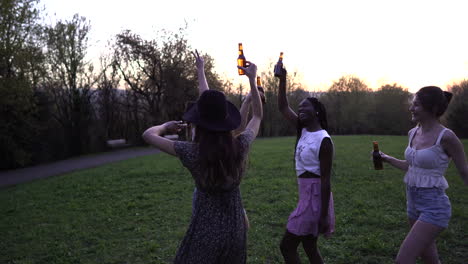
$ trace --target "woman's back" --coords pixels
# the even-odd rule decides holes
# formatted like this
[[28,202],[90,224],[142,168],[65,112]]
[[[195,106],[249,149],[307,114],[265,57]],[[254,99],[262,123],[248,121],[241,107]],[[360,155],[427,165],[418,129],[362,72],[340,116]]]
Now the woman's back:
[[[174,142],[174,148],[183,165],[190,171],[197,187],[195,196],[193,214],[189,228],[179,249],[174,263],[245,263],[246,259],[245,249],[246,245],[246,226],[242,202],[239,187],[240,182],[227,182],[219,188],[216,189],[203,187],[200,183],[200,179],[203,175],[199,160],[199,144],[190,142]],[[250,145],[254,138],[254,134],[252,130],[247,130],[237,137],[240,148],[243,163],[246,160]],[[243,166],[242,175],[246,167]]]
[[171,155],[178,157],[191,173],[196,185],[200,187],[194,195],[194,210],[189,229],[185,235],[177,253],[175,263],[233,263],[240,264],[246,262],[246,222],[239,189],[239,185],[245,169],[245,162],[250,144],[257,135],[263,115],[261,102],[259,93],[255,83],[257,68],[252,62],[248,68],[241,67],[249,79],[252,99],[251,103],[252,111],[252,117],[248,123],[243,134],[236,138],[232,138],[232,131],[238,129],[241,123],[241,116],[236,106],[227,100],[223,92],[209,90],[204,71],[204,61],[196,50],[195,55],[198,75],[200,96],[196,102],[183,114],[183,119],[202,131],[200,135],[197,130],[195,136],[197,144],[182,142],[175,142],[164,137],[163,134],[178,133],[187,125],[180,121],[172,121],[147,129],[143,134],[143,138],[150,144]]
[[[234,177],[227,175],[216,175],[220,177],[227,176],[219,187],[209,186],[203,181],[204,174],[206,173],[200,162],[204,157],[200,157],[200,147],[198,143],[194,142],[186,142],[178,141],[174,143],[174,148],[183,165],[190,171],[195,182],[197,188],[202,191],[209,192],[219,192],[228,191],[236,187],[240,184],[240,180],[233,180]],[[246,130],[235,139],[239,145],[240,164],[235,164],[240,170],[240,176],[242,176],[245,170],[245,166],[244,166],[250,147],[251,142],[254,140],[255,136],[252,130]]]

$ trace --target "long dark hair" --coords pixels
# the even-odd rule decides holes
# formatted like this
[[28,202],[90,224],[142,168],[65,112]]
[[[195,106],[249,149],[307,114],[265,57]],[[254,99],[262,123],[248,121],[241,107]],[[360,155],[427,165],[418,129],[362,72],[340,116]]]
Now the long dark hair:
[[[320,125],[324,130],[328,131],[328,127],[327,116],[325,107],[317,98],[313,97],[308,97],[307,100],[312,104],[314,108],[317,113],[317,117]],[[295,160],[297,145],[302,135],[302,130],[305,126],[306,125],[302,123],[298,117],[296,129],[297,127],[297,136],[295,144],[294,157],[294,163],[295,165]]]
[[199,145],[199,163],[201,174],[199,179],[196,179],[200,188],[206,191],[218,191],[240,184],[242,173],[244,167],[242,155],[242,151],[240,148],[240,142],[235,138],[233,136],[231,131],[221,132],[208,130],[198,126],[196,126],[195,140]]

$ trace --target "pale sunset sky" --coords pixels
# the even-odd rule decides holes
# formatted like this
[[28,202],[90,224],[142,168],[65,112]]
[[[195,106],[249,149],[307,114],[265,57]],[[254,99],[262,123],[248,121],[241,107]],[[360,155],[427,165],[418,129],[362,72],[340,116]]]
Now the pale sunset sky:
[[237,43],[243,42],[246,59],[258,64],[259,72],[267,70],[270,62],[276,61],[280,51],[284,51],[284,64],[289,72],[298,71],[303,78],[303,82],[310,91],[326,90],[334,81],[344,75],[353,75],[362,79],[373,89],[387,83],[397,83],[413,92],[426,85],[437,85],[445,90],[448,85],[468,77],[468,1],[464,0],[384,0],[350,0],[304,1],[292,0],[282,1],[270,0],[230,1],[208,0],[157,0],[153,1],[135,0],[131,1],[113,0],[41,0],[40,5],[45,7],[45,12],[49,14],[44,21],[52,23],[57,19],[70,19],[76,13],[90,20],[91,28],[88,55],[89,59],[95,59],[106,50],[107,42],[124,29],[129,29],[147,39],[155,38],[157,30],[166,29],[174,31],[188,23],[187,37],[192,47],[209,54],[215,59],[216,71],[224,78],[229,78],[235,83],[247,83],[247,79],[236,74]]

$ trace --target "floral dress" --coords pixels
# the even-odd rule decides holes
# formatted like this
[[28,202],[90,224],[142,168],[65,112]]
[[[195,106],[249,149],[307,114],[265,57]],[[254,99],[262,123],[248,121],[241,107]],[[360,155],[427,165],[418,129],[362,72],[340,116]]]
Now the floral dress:
[[[241,196],[238,184],[230,186],[216,192],[206,192],[197,184],[197,180],[203,172],[200,171],[198,159],[198,143],[175,141],[174,146],[177,155],[182,163],[191,173],[197,185],[192,217],[189,227],[178,249],[174,263],[214,263],[218,264],[227,263],[246,263],[246,226]],[[254,133],[250,130],[246,130],[236,138],[240,143],[240,148],[243,160],[246,160],[250,145],[254,138]]]

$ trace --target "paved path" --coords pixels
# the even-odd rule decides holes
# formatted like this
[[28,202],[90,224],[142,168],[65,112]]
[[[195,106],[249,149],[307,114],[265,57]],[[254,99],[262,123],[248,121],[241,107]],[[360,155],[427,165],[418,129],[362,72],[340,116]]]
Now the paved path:
[[74,158],[37,166],[14,170],[0,172],[0,188],[9,186],[34,180],[48,177],[58,175],[69,172],[89,168],[96,167],[107,163],[114,162],[136,157],[149,155],[158,153],[159,150],[152,148],[127,148],[94,155]]

